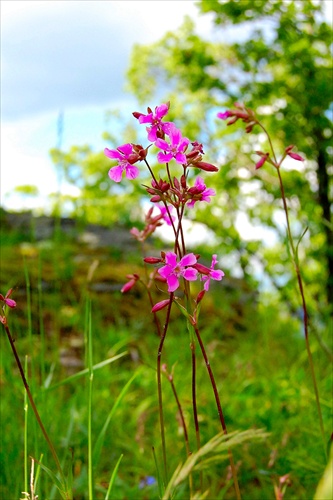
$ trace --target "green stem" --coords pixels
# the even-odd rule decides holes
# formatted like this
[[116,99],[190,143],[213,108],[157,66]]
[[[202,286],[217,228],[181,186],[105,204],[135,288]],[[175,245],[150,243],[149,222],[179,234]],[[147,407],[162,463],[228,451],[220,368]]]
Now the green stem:
[[[192,364],[192,398],[193,416],[195,428],[197,448],[198,452],[201,446],[200,433],[198,417],[197,409],[196,386],[196,355],[195,348],[196,348],[194,339],[193,338],[190,344]],[[200,470],[200,488],[203,492],[203,477],[202,470]]]
[[[23,383],[31,406],[34,413],[39,426],[42,432],[51,452],[55,462],[63,484],[65,487],[66,483],[66,480],[53,444],[50,439],[43,424],[36,406],[26,379],[23,368],[21,363],[12,337],[9,328],[7,324],[5,324],[4,327],[12,349]],[[67,497],[70,498],[70,496]]]
[[[228,434],[226,425],[218,392],[216,383],[208,357],[203,343],[201,337],[199,330],[195,322],[193,325],[196,335],[198,341],[201,349],[202,354],[204,358],[207,370],[208,371],[215,398],[216,404],[218,411],[219,418],[223,432],[226,436]],[[234,462],[232,451],[229,448],[228,452],[229,460],[232,473],[235,491],[236,496],[237,500],[240,500],[241,498],[238,482],[237,473]]]
[[162,449],[164,469],[164,476],[165,486],[168,482],[167,462],[166,453],[165,434],[164,423],[163,404],[162,393],[161,370],[161,359],[163,347],[169,323],[170,318],[170,314],[173,300],[173,293],[170,293],[170,301],[168,306],[165,324],[163,330],[158,348],[157,359],[157,375],[158,397],[159,410],[160,428],[162,444]]
[[291,248],[292,259],[297,279],[298,286],[301,298],[303,314],[303,327],[308,359],[314,391],[319,422],[326,458],[327,458],[327,453],[324,427],[322,413],[320,404],[318,387],[314,367],[313,359],[309,342],[308,321],[308,314],[306,301],[304,291],[303,282],[299,265],[297,252],[295,248],[291,231],[288,206],[287,204],[283,182],[280,170],[280,167],[285,157],[284,155],[278,164],[270,136],[264,126],[258,121],[257,123],[264,132],[269,142],[272,153],[274,159],[278,177],[282,201],[286,219],[288,240]]
[[303,327],[307,353],[310,370],[314,391],[319,422],[326,459],[327,455],[325,433],[321,408],[319,397],[319,394],[314,367],[313,359],[310,347],[308,325],[308,314],[306,300],[305,298],[303,282],[298,262],[298,256],[294,246],[293,240],[290,227],[289,215],[281,173],[279,168],[277,168],[281,194],[286,219],[287,227],[288,240],[290,244],[292,255],[292,259],[297,279],[298,286],[301,298],[303,314]]
[[[173,375],[167,372],[167,371],[166,367],[164,370],[167,377],[170,383],[172,390],[173,394],[175,398],[183,428],[185,445],[186,448],[187,458],[191,455],[191,451],[190,450],[188,433],[186,424],[183,411],[182,408],[176,389],[174,382]],[[189,475],[189,480],[190,498],[192,498],[193,492],[193,483],[192,472],[190,472]]]

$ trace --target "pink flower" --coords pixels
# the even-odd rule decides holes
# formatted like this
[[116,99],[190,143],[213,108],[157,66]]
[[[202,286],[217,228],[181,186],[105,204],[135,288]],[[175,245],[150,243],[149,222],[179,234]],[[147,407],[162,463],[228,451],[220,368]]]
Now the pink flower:
[[167,225],[171,226],[173,221],[177,218],[170,213],[174,210],[174,207],[172,205],[168,205],[168,208],[164,207],[166,206],[159,205],[157,204],[156,206],[160,211],[162,218],[166,223]]
[[176,162],[182,164],[187,164],[187,159],[185,153],[187,147],[190,142],[188,138],[183,138],[180,129],[179,131],[172,122],[166,128],[166,133],[170,139],[170,144],[162,139],[156,139],[155,146],[164,151],[164,153],[160,152],[158,153],[157,158],[160,163],[165,163],[169,162],[173,158],[175,158]]
[[187,267],[196,264],[197,259],[193,253],[188,254],[183,257],[178,264],[176,254],[172,252],[167,252],[165,255],[165,259],[166,265],[159,269],[158,272],[162,277],[166,279],[168,286],[168,292],[174,292],[179,286],[179,278],[182,277],[189,281],[196,281],[198,271],[192,267]]
[[132,144],[128,143],[118,147],[116,150],[111,150],[107,148],[104,149],[104,153],[108,158],[113,159],[119,160],[118,165],[110,169],[108,174],[111,179],[117,183],[121,181],[123,172],[125,171],[126,177],[131,180],[136,178],[139,174],[139,169],[132,164],[141,159],[139,154],[134,151]]
[[193,208],[196,202],[199,201],[205,201],[209,203],[210,203],[211,199],[210,197],[215,195],[216,193],[214,189],[209,188],[208,189],[204,183],[203,179],[201,177],[197,177],[195,181],[195,183],[194,187],[190,188],[188,191],[192,198],[189,202],[188,200],[187,206]]
[[132,113],[138,119],[140,124],[146,124],[148,123],[152,125],[151,127],[147,127],[146,129],[148,133],[148,141],[155,142],[159,138],[164,136],[166,126],[170,123],[168,122],[162,122],[162,118],[168,113],[169,107],[169,103],[167,104],[162,104],[159,106],[155,107],[155,113],[149,108],[147,109],[148,113],[147,115],[140,113]]
[[201,279],[201,281],[204,281],[204,290],[208,292],[210,285],[210,281],[211,279],[219,281],[223,279],[224,273],[222,270],[215,270],[214,268],[217,262],[217,256],[215,253],[212,257],[212,262],[210,268],[207,267],[200,264],[199,263],[195,265],[195,268],[202,274]]
[[15,308],[16,306],[16,302],[12,299],[9,298],[12,293],[12,288],[8,290],[5,296],[5,298],[1,293],[0,296],[0,301],[3,301],[5,305],[6,305],[11,308]]

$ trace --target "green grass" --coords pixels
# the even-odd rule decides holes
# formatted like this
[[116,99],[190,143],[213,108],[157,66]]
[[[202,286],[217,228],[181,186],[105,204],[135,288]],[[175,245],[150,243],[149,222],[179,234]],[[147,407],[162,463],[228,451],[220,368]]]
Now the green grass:
[[[115,259],[108,250],[92,251],[69,240],[22,244],[17,237],[6,239],[1,252],[1,293],[13,286],[17,308],[9,312],[8,320],[22,364],[26,355],[29,384],[39,411],[66,473],[73,472],[74,500],[88,499],[93,491],[95,500],[106,498],[111,481],[110,499],[159,499],[158,484],[145,485],[148,477],[157,477],[153,446],[159,470],[163,469],[159,429],[159,419],[155,369],[158,339],[143,291],[138,289],[123,297],[119,291],[128,273],[137,272],[140,264],[132,255],[129,264],[124,256]],[[300,323],[278,301],[244,291],[242,282],[235,288],[225,279],[203,303],[201,318],[202,333],[219,390],[229,432],[265,429],[268,434],[265,438],[240,441],[233,449],[242,497],[250,500],[274,498],[273,483],[280,476],[289,473],[292,481],[285,494],[285,499],[306,500],[312,498],[325,467],[325,459]],[[42,465],[56,471],[51,455],[30,408],[25,412],[24,390],[4,330],[1,339],[1,413],[0,498],[11,500],[20,499],[30,475],[31,456],[39,461],[42,454]],[[191,450],[196,451],[191,404],[191,353],[184,319],[174,307],[163,358],[170,370],[174,365],[174,380],[189,430]],[[186,459],[186,451],[176,404],[168,381],[163,378],[168,466],[170,476]],[[198,351],[198,409],[202,444],[206,443],[220,431],[213,395],[206,369]],[[228,475],[228,457],[222,451],[217,460],[214,454],[204,474],[204,490],[209,489],[208,499],[234,499],[234,491]],[[332,374],[327,357],[314,338],[311,343],[319,389],[327,439],[330,433]],[[41,466],[36,492],[41,500],[61,498],[47,473]],[[174,499],[189,499],[188,484],[185,480],[176,489]],[[99,259],[99,264],[89,284],[87,278],[93,259]],[[87,328],[87,296],[91,302],[91,330]],[[101,362],[120,354],[120,358],[94,369]],[[199,489],[199,473],[193,474],[195,489]],[[95,285],[103,283],[111,291],[104,292]],[[330,334],[323,329],[321,333],[328,343]],[[28,457],[28,471],[25,471],[25,445]]]

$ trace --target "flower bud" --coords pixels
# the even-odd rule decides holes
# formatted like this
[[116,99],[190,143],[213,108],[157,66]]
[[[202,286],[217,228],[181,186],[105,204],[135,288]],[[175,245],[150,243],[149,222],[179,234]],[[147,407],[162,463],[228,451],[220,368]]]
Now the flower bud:
[[151,312],[154,313],[166,307],[170,304],[170,299],[165,299],[155,304],[152,309]]
[[287,152],[288,156],[289,156],[295,160],[300,161],[304,161],[304,158],[303,158],[299,155],[297,153],[291,152]]
[[162,262],[162,259],[160,258],[150,257],[146,257],[143,259],[145,263],[152,264],[156,264]]
[[195,163],[194,162],[193,166],[205,171],[210,172],[217,172],[219,169],[215,166],[209,163],[200,161]]
[[198,294],[195,301],[197,305],[198,304],[202,301],[202,300],[205,294],[205,290],[201,290]]

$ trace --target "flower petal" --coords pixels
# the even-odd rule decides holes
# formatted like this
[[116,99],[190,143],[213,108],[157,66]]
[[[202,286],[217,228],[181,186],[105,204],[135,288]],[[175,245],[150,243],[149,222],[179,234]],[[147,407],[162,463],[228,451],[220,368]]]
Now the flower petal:
[[179,286],[179,282],[178,277],[173,274],[171,274],[167,279],[168,288],[168,292],[174,292]]
[[115,182],[120,182],[122,178],[122,175],[124,167],[120,165],[119,165],[110,169],[108,173],[109,177]]
[[173,269],[177,266],[177,257],[175,253],[173,252],[167,252],[165,256],[165,260],[168,265]]
[[180,263],[179,263],[181,267],[185,266],[189,266],[194,264],[198,261],[197,260],[196,256],[192,253],[185,255],[180,261]]
[[140,171],[139,170],[135,165],[128,164],[126,167],[126,176],[127,178],[132,180],[138,177]]
[[198,271],[196,269],[192,268],[186,268],[182,273],[183,278],[189,281],[194,281],[197,279],[197,275]]

